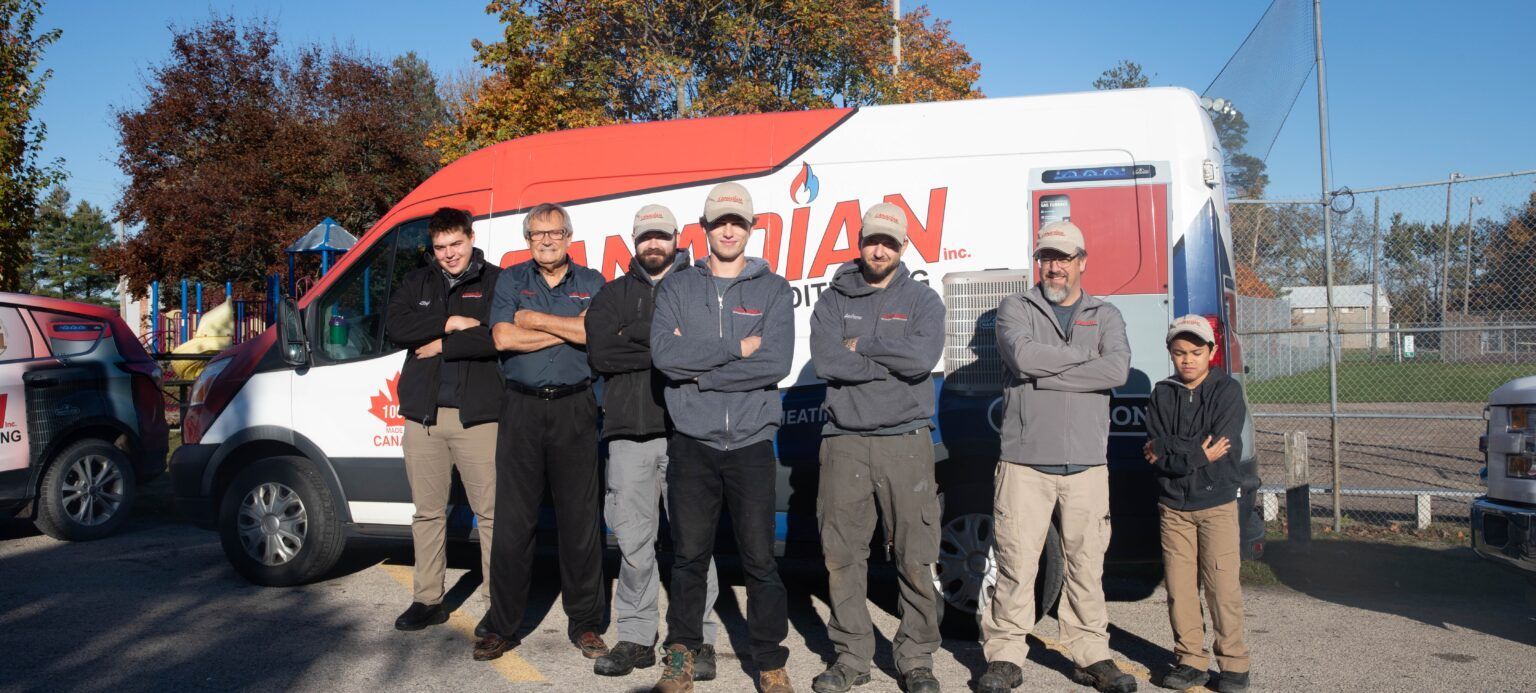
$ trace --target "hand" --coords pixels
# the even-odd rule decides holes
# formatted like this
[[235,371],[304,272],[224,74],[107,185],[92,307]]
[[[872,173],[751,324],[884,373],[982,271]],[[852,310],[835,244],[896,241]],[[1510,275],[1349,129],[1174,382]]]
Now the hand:
[[761,345],[761,336],[752,335],[741,340],[740,345],[743,358],[750,357]]
[[675,327],[673,331],[674,336],[678,336],[681,337],[682,333],[680,332],[680,328]]
[[465,316],[451,316],[446,320],[445,332],[452,333],[477,327],[481,324],[479,320]]
[[1149,440],[1144,445],[1142,452],[1144,457],[1148,463],[1155,464],[1158,458],[1154,451],[1153,441]]
[[442,354],[442,339],[436,339],[416,349],[415,352],[416,358],[423,359],[433,358]]
[[844,340],[845,347],[851,351],[856,351],[857,345],[859,338],[857,337]]
[[539,329],[537,325],[541,313],[528,309],[520,309],[515,313],[513,322],[515,326],[525,329]]
[[1211,436],[1207,436],[1205,440],[1202,444],[1202,449],[1204,452],[1208,462],[1213,462],[1227,454],[1230,448],[1229,440],[1225,437],[1218,439],[1213,443]]

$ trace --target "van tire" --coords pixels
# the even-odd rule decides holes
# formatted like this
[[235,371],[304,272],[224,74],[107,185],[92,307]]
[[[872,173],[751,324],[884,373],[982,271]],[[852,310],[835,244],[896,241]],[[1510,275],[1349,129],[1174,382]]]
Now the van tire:
[[345,548],[345,537],[334,497],[313,464],[304,457],[284,456],[258,460],[239,472],[223,494],[219,509],[217,528],[225,555],[237,572],[254,584],[266,586],[292,586],[312,582],[326,575],[336,564]]
[[[45,534],[56,539],[68,541],[82,541],[102,538],[114,532],[126,521],[133,507],[137,489],[133,466],[124,452],[108,442],[98,439],[84,439],[70,445],[53,457],[43,475],[38,495],[38,510],[34,525]],[[66,497],[66,485],[71,486],[70,495]]]
[[[945,585],[940,584],[939,576],[957,575],[957,553],[975,553],[982,546],[971,546],[961,537],[957,542],[957,535],[982,526],[989,538],[992,525],[992,490],[990,486],[970,485],[947,490],[945,497],[939,561],[936,565],[936,587],[944,614],[942,625],[953,637],[972,639],[979,633],[980,608],[985,608],[986,596],[980,596],[975,601],[976,607],[971,607],[945,594]],[[1059,531],[1053,522],[1048,530],[1037,571],[1035,590],[1036,622],[1048,614],[1055,614],[1064,583],[1064,556]],[[986,575],[980,589],[985,591],[995,584],[996,568],[988,550]],[[955,586],[952,582],[948,586],[952,593]],[[990,547],[990,538],[984,543]]]

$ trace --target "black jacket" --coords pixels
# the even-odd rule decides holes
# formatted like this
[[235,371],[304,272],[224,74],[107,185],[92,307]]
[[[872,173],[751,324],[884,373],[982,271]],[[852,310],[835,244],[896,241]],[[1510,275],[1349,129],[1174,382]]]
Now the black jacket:
[[[1243,456],[1241,437],[1246,417],[1246,406],[1241,385],[1222,371],[1212,370],[1205,380],[1192,391],[1175,377],[1160,381],[1154,386],[1145,427],[1158,460],[1154,464],[1160,489],[1160,502],[1171,509],[1189,511],[1212,508],[1234,500],[1241,478],[1238,462]],[[1207,435],[1214,440],[1225,436],[1230,444],[1228,454],[1208,463],[1201,446]]]
[[[488,319],[500,268],[486,261],[481,250],[475,248],[469,268],[457,280],[452,280],[434,263],[407,273],[392,295],[386,317],[387,339],[410,350],[402,370],[398,389],[401,416],[424,425],[435,425],[442,369],[456,369],[460,418],[464,426],[494,421],[499,417],[504,387]],[[446,335],[444,326],[449,316],[465,316],[479,320],[480,326]],[[427,359],[416,359],[414,350],[439,338],[443,340],[442,355]]]
[[[609,283],[593,299],[585,318],[588,358],[594,372],[605,377],[604,398],[603,438],[628,437],[648,437],[668,433],[670,429],[664,398],[666,378],[653,367],[650,348],[651,325],[659,283],[653,283],[637,258],[631,261],[628,272]],[[666,278],[689,265],[690,259],[687,251],[679,251]]]

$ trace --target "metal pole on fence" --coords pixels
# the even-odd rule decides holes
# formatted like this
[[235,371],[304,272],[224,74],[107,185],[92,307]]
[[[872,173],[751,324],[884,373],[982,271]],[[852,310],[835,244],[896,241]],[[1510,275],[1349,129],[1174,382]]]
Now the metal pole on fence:
[[1331,224],[1331,193],[1327,108],[1327,94],[1322,29],[1321,0],[1313,0],[1315,64],[1317,72],[1318,107],[1323,230],[1325,246],[1325,271],[1326,321],[1327,333],[1325,339],[1328,352],[1331,443],[1333,474],[1332,492],[1333,502],[1333,528],[1336,533],[1342,531],[1340,442],[1339,437],[1337,364],[1338,356],[1333,345],[1338,338],[1334,308],[1334,252]]
[[[1379,266],[1378,268],[1380,227],[1379,223],[1380,201],[1381,197],[1377,195],[1374,200],[1373,219],[1373,237],[1371,251],[1371,271],[1372,275],[1371,304],[1369,309],[1371,313],[1371,327],[1374,332],[1378,327],[1378,318],[1379,308],[1378,295],[1380,279]],[[1374,364],[1377,353],[1379,335],[1373,334],[1370,338],[1370,348],[1371,360]]]
[[1472,241],[1473,207],[1483,201],[1481,197],[1474,195],[1469,198],[1466,233],[1466,251],[1464,271],[1464,284],[1462,308],[1463,318],[1469,313],[1470,277],[1473,250]]
[[[1450,259],[1450,243],[1453,185],[1460,176],[1459,172],[1452,172],[1446,185],[1446,201],[1445,224],[1442,249],[1440,287],[1440,324],[1445,325],[1447,314],[1448,270]],[[1441,350],[1445,351],[1442,343]]]

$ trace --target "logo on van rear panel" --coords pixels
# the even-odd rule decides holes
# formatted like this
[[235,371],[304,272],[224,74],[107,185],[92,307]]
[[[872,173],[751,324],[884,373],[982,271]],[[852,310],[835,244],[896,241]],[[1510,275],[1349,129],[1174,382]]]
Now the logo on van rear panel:
[[819,180],[812,170],[808,163],[803,163],[800,173],[793,179],[790,192],[792,200],[797,204],[809,204],[815,200],[819,193]]
[[373,444],[377,447],[398,447],[406,420],[400,415],[398,388],[400,373],[398,372],[387,381],[385,387],[370,397],[369,413],[385,424],[384,434],[373,436]]
[[5,417],[7,413],[8,394],[0,394],[0,443],[7,443],[20,442],[22,438],[21,432],[14,421],[6,421]]

